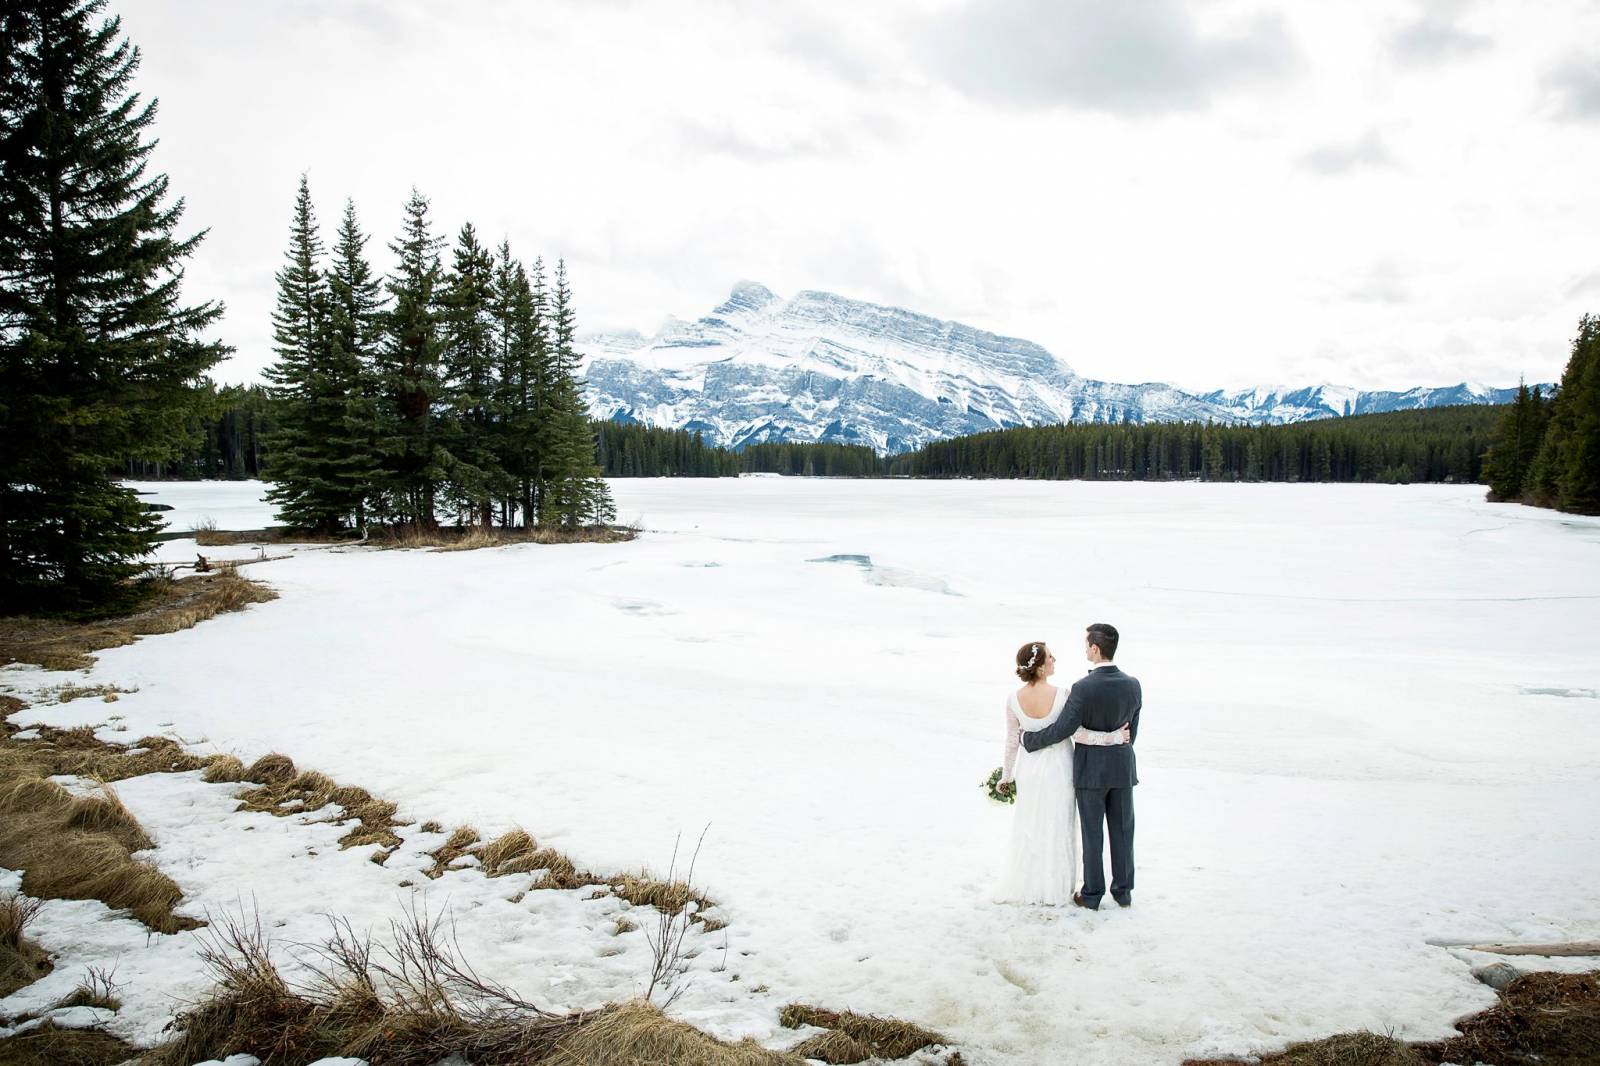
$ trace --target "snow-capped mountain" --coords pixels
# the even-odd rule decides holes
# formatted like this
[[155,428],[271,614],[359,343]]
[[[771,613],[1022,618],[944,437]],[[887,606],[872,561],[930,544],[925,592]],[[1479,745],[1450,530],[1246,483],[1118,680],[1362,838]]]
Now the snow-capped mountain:
[[1363,391],[1349,387],[1326,384],[1295,389],[1262,387],[1232,391],[1219,390],[1202,394],[1200,398],[1246,414],[1249,422],[1283,423],[1319,418],[1467,404],[1494,404],[1510,402],[1516,397],[1517,388],[1492,388],[1474,382],[1444,387],[1419,387],[1404,391]]
[[1077,422],[1212,420],[1221,423],[1286,422],[1345,414],[1509,399],[1515,392],[1466,385],[1404,392],[1366,392],[1326,385],[1302,389],[1259,389],[1194,395],[1160,383],[1125,385],[1086,379],[1038,344],[907,311],[808,290],[786,300],[754,282],[739,282],[723,304],[693,323],[669,318],[652,338],[627,330],[580,337],[593,417],[702,431],[709,442],[735,448],[766,441],[814,441],[868,445],[882,452],[906,451],[936,439],[1012,426]]

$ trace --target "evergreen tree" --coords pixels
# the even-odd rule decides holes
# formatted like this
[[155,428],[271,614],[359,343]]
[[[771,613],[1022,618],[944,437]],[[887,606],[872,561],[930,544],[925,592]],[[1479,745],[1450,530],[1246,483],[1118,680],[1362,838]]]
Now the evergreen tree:
[[1529,475],[1540,451],[1548,419],[1547,405],[1540,395],[1537,387],[1531,390],[1521,381],[1515,401],[1510,405],[1497,428],[1485,461],[1485,477],[1490,487],[1490,500],[1520,500],[1531,485]]
[[549,320],[550,381],[547,389],[548,405],[540,413],[547,435],[543,461],[539,523],[572,526],[596,523],[596,515],[614,514],[609,491],[602,479],[596,459],[595,444],[577,376],[577,357],[574,345],[575,319],[564,261],[557,261]]
[[497,463],[504,476],[503,524],[509,526],[517,519],[530,526],[536,513],[533,497],[538,463],[539,428],[536,416],[536,402],[543,378],[538,357],[544,351],[542,315],[525,268],[512,257],[508,242],[502,241],[497,253],[491,309],[498,382],[497,400],[501,421],[497,442]]
[[461,230],[441,299],[444,340],[442,385],[449,416],[441,425],[441,438],[449,453],[448,472],[451,494],[459,512],[486,527],[493,523],[493,500],[505,490],[505,477],[498,464],[497,434],[500,428],[500,389],[496,380],[495,319],[495,260],[477,239],[475,228],[469,222]]
[[339,528],[341,515],[325,449],[328,424],[325,321],[328,313],[328,295],[321,265],[323,249],[306,177],[302,174],[295,204],[285,265],[277,272],[278,295],[273,317],[275,362],[264,371],[280,410],[278,430],[266,476],[274,483],[266,498],[276,505],[278,518],[290,526],[327,530]]
[[133,495],[112,479],[126,460],[166,461],[183,448],[194,389],[202,374],[230,350],[198,336],[223,313],[219,302],[185,306],[181,297],[182,265],[205,235],[176,236],[183,200],[167,206],[168,178],[147,173],[156,108],[130,89],[141,54],[120,32],[120,19],[102,17],[105,0],[29,0],[0,10],[0,610],[92,608],[115,598],[153,543],[157,524]]
[[406,205],[402,235],[389,246],[399,260],[397,272],[388,278],[387,288],[393,302],[385,317],[385,336],[381,347],[380,372],[384,402],[392,413],[384,425],[379,448],[386,457],[387,510],[399,519],[427,526],[436,525],[435,498],[440,483],[447,474],[448,458],[438,437],[435,407],[440,395],[440,364],[443,342],[439,296],[442,269],[438,256],[442,241],[431,233],[428,200],[414,189]]
[[1580,322],[1579,335],[1573,340],[1572,353],[1551,406],[1548,428],[1531,476],[1534,492],[1541,502],[1570,512],[1600,515],[1600,316],[1584,315]]
[[383,305],[381,287],[365,255],[366,236],[360,229],[353,201],[347,200],[327,275],[326,360],[325,402],[329,405],[329,433],[324,443],[332,499],[340,514],[348,516],[358,530],[366,524],[370,504],[382,497],[383,470],[380,455],[381,410],[378,379],[380,350],[383,339]]

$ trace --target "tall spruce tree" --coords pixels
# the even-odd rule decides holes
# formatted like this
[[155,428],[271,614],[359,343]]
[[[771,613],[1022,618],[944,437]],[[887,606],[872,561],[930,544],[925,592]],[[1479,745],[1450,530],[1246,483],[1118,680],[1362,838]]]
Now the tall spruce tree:
[[286,261],[277,273],[278,295],[272,318],[275,360],[263,373],[279,406],[278,427],[265,477],[273,483],[266,498],[276,506],[279,519],[290,526],[325,530],[338,529],[342,515],[326,445],[334,414],[330,409],[326,351],[326,320],[328,313],[328,294],[321,264],[324,251],[306,177],[302,174],[292,217]]
[[1530,478],[1538,502],[1581,514],[1600,514],[1600,316],[1583,315],[1560,386],[1551,404],[1549,424]]
[[470,221],[461,229],[441,299],[444,340],[442,359],[442,384],[448,414],[441,426],[441,438],[449,454],[448,472],[451,498],[458,512],[484,526],[492,525],[494,500],[506,491],[506,477],[499,464],[498,434],[502,425],[495,344],[495,260],[480,242]]
[[439,438],[435,408],[441,393],[440,362],[444,344],[439,297],[442,270],[438,255],[443,242],[431,232],[428,200],[414,189],[406,205],[401,236],[389,246],[399,261],[386,286],[393,302],[386,315],[380,369],[384,398],[394,411],[379,446],[386,457],[386,481],[391,489],[386,509],[403,520],[431,527],[436,524],[435,501],[438,489],[447,474],[448,457]]
[[497,253],[491,314],[494,324],[494,345],[497,367],[497,402],[502,420],[497,442],[497,463],[506,476],[505,498],[502,502],[502,524],[509,526],[518,520],[530,526],[536,513],[533,496],[538,464],[538,426],[535,406],[542,377],[537,357],[542,350],[542,310],[536,304],[530,280],[522,264],[512,257],[508,242],[502,241]]
[[1548,420],[1547,404],[1541,396],[1537,386],[1530,390],[1524,381],[1519,383],[1518,394],[1497,427],[1484,461],[1484,475],[1490,486],[1490,499],[1518,501],[1530,486],[1530,474],[1540,451]]
[[330,462],[329,476],[337,505],[358,529],[365,525],[372,504],[381,499],[383,474],[380,458],[381,414],[377,365],[382,341],[383,305],[381,287],[365,255],[366,237],[360,228],[353,201],[347,199],[327,274],[326,362],[331,416],[327,446]]
[[577,356],[575,346],[575,316],[564,261],[557,261],[549,320],[550,370],[547,408],[541,413],[548,440],[544,453],[542,497],[540,503],[540,523],[567,527],[608,522],[616,515],[608,487],[602,479],[596,456],[595,444],[577,374]]
[[186,305],[182,298],[183,265],[205,234],[177,236],[184,201],[167,205],[168,178],[148,171],[157,102],[144,103],[131,87],[141,54],[120,32],[120,19],[103,17],[104,0],[29,0],[0,8],[0,609],[90,609],[115,599],[153,543],[157,523],[113,476],[126,460],[159,461],[174,457],[185,444],[185,415],[199,377],[231,349],[200,337],[223,314],[220,302]]

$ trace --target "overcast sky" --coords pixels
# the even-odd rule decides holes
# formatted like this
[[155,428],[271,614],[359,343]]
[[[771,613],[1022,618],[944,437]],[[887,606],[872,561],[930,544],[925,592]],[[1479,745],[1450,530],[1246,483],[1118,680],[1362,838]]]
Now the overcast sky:
[[306,171],[329,240],[344,199],[353,197],[381,270],[412,184],[432,199],[439,230],[451,236],[467,220],[523,257],[567,258],[582,329],[653,328],[666,316],[698,317],[745,277],[787,296],[811,288],[908,308],[1040,342],[1085,376],[1190,387],[1331,381],[1375,388],[1558,377],[1580,313],[1600,307],[1600,4],[1592,0],[1288,3],[1158,0],[809,0],[805,3],[591,0],[110,0],[144,57],[137,87],[160,98],[156,161],[188,204],[187,225],[211,230],[188,273],[187,296],[227,302],[222,336],[239,350],[218,376],[252,381],[271,356],[269,316],[298,176]]

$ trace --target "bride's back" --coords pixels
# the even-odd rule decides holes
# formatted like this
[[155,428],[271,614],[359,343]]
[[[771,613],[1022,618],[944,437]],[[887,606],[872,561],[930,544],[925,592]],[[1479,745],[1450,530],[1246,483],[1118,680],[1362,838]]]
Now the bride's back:
[[1043,683],[1024,687],[1015,694],[1016,701],[1023,714],[1032,719],[1042,719],[1048,716],[1053,708],[1057,692],[1055,688]]

